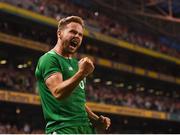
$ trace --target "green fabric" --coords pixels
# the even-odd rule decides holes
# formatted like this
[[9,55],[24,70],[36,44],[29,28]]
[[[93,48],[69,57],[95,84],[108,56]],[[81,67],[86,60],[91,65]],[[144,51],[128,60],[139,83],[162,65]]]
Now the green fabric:
[[67,127],[59,129],[53,132],[52,134],[56,134],[54,133],[59,134],[96,134],[96,132],[94,128],[93,129],[92,125],[86,125],[82,126],[79,126]]
[[46,121],[46,133],[50,133],[51,132],[61,128],[80,125],[84,125],[85,123],[89,123],[89,121],[87,113],[85,109],[85,101],[86,103],[85,96],[85,82],[83,79],[79,84],[73,91],[70,96],[61,100],[58,100],[54,98],[50,91],[47,87],[45,83],[45,80],[52,74],[57,72],[61,72],[63,77],[63,80],[66,80],[74,75],[78,70],[78,62],[75,58],[69,59],[65,58],[59,55],[55,52],[51,50],[40,58],[36,68],[35,74],[37,79],[38,84],[38,88],[42,106],[43,110],[44,117]]

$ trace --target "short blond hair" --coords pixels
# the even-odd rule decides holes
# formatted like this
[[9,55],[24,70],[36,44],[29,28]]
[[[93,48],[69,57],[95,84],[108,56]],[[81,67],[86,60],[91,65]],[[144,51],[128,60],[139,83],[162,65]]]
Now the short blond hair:
[[62,30],[66,25],[72,22],[79,23],[84,29],[84,22],[82,18],[78,16],[68,16],[70,17],[66,17],[59,20],[58,25],[58,31]]

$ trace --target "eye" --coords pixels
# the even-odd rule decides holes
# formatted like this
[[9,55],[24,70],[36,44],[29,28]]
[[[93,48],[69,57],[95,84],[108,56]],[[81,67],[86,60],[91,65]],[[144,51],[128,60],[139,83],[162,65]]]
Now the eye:
[[82,37],[84,35],[81,33],[79,33],[79,36]]
[[83,37],[83,34],[82,33],[75,30],[70,30],[69,32],[75,35],[77,34],[81,37]]
[[70,33],[75,34],[77,34],[77,31],[73,30],[70,30]]

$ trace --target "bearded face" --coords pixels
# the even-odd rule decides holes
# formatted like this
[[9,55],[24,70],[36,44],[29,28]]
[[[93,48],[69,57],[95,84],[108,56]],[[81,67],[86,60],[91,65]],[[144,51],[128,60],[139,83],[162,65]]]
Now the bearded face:
[[68,24],[67,24],[64,29],[61,30],[59,34],[59,38],[61,39],[62,43],[62,45],[64,53],[71,54],[75,53],[80,46],[82,41],[83,35],[83,29],[81,25],[78,23],[72,22]]

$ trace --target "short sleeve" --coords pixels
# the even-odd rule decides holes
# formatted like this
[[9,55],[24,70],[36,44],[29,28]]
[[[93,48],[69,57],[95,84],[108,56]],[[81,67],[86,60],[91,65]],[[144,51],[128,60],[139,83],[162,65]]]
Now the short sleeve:
[[61,72],[61,67],[58,59],[54,56],[50,54],[47,54],[45,55],[40,59],[39,66],[40,71],[43,78],[45,80],[52,74],[57,72]]

